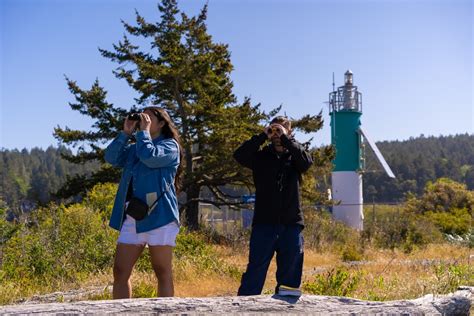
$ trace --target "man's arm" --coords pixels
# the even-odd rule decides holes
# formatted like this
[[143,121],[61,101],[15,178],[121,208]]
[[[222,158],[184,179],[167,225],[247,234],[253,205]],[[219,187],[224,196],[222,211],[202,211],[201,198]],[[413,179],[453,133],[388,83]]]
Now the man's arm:
[[246,141],[240,146],[236,149],[233,155],[234,159],[240,164],[245,167],[252,169],[253,167],[253,163],[254,155],[256,154],[260,147],[265,141],[268,137],[266,133],[263,132],[258,135],[255,135],[250,139]]
[[280,138],[283,146],[288,149],[291,155],[293,161],[298,171],[302,173],[309,169],[313,162],[312,158],[309,152],[300,144],[294,140],[290,139],[286,134],[282,134]]

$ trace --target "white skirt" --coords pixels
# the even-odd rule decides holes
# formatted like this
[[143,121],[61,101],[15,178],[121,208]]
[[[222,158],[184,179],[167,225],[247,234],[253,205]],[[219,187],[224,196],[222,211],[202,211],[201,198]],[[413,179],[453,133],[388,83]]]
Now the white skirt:
[[126,218],[121,229],[119,237],[117,241],[118,243],[127,244],[141,245],[158,246],[176,246],[176,237],[179,232],[179,228],[178,224],[174,221],[166,225],[147,232],[139,233],[136,232],[136,223],[135,219],[128,215],[126,215]]

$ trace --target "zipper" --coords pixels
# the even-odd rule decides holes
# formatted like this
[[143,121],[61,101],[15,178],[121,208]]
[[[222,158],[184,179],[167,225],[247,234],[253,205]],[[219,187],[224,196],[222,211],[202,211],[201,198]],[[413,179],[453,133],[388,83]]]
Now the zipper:
[[283,175],[282,164],[282,160],[280,156],[276,153],[275,154],[276,156],[278,161],[278,165],[277,182],[277,190],[280,194],[279,195],[279,205],[277,221],[278,225],[282,224],[281,223],[282,212],[283,202],[283,194],[281,194],[283,190],[283,184],[282,180]]

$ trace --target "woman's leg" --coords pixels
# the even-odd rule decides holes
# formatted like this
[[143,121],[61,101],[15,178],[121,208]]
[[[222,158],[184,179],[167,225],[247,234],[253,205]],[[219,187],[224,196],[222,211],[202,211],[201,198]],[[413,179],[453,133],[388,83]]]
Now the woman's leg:
[[117,246],[114,264],[113,272],[114,276],[113,295],[113,299],[131,298],[132,290],[131,291],[130,277],[133,267],[143,251],[145,245],[139,245],[118,243]]
[[173,246],[149,246],[150,253],[152,266],[158,280],[158,297],[170,297],[174,296],[174,289],[172,271],[172,262]]

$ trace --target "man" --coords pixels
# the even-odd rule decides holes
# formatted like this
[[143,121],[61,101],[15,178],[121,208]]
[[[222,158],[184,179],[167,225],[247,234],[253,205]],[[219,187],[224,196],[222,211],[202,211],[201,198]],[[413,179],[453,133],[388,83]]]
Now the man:
[[[301,176],[312,164],[312,158],[302,145],[295,141],[291,134],[291,123],[286,117],[278,116],[272,120],[269,126],[260,134],[254,136],[242,144],[234,153],[234,157],[238,163],[252,170],[256,193],[255,207],[250,241],[249,260],[246,272],[242,276],[241,285],[238,291],[238,295],[257,295],[261,294],[269,264],[276,251],[277,268],[276,277],[277,281],[276,294],[301,296],[300,288],[304,253],[303,247],[304,243],[302,233],[303,225],[303,216],[299,201],[299,187]],[[272,143],[260,149],[267,139]]]

